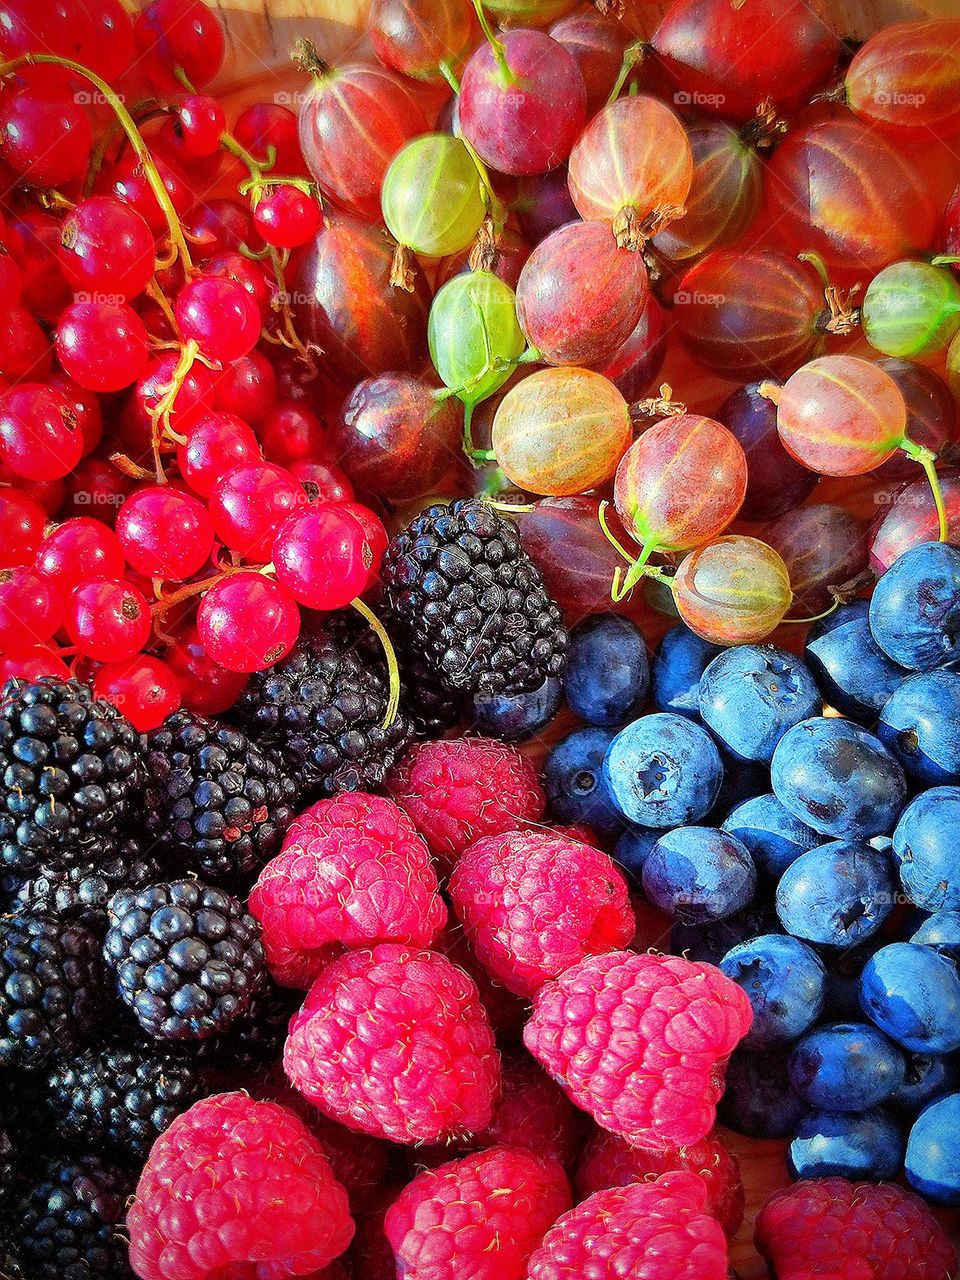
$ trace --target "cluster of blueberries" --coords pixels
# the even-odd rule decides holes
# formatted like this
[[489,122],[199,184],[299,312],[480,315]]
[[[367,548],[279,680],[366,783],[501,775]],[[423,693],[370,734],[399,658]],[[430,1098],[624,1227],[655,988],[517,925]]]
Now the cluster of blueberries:
[[651,903],[672,917],[672,949],[719,965],[749,995],[755,1014],[753,1029],[731,1062],[721,1119],[753,1137],[790,1137],[789,1162],[796,1177],[892,1178],[904,1169],[911,1184],[937,1204],[960,1203],[960,673],[960,549],[933,542],[909,549],[881,578],[871,600],[844,604],[809,630],[803,659],[771,644],[718,649],[679,624],[666,634],[650,664],[642,634],[629,620],[610,614],[590,617],[574,630],[564,696],[585,725],[558,742],[545,764],[545,785],[554,814],[562,821],[587,823],[609,842],[614,856]]

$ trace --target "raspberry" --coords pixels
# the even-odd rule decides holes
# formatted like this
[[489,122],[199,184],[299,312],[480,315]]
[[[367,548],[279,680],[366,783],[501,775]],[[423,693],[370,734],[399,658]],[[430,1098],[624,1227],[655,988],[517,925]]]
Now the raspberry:
[[620,1137],[598,1129],[583,1148],[576,1172],[576,1185],[579,1196],[583,1198],[606,1188],[647,1181],[664,1173],[684,1171],[700,1176],[707,1188],[709,1211],[717,1218],[728,1237],[734,1236],[744,1218],[744,1189],[738,1162],[718,1136],[711,1136],[685,1147],[654,1149],[632,1146]]
[[653,1181],[606,1189],[596,1193],[559,1218],[529,1261],[527,1280],[616,1280],[628,1276],[641,1280],[728,1280],[727,1242],[719,1223],[707,1212],[707,1193],[703,1181],[690,1173],[665,1173]]
[[927,1205],[918,1196],[891,1183],[849,1182],[838,1177],[814,1181],[801,1181],[773,1195],[762,1208],[757,1219],[755,1235],[756,1246],[778,1280],[797,1280],[803,1275],[827,1278],[833,1272],[854,1277],[854,1264],[868,1262],[870,1280],[945,1280],[955,1274],[957,1259],[955,1248]]
[[402,758],[386,781],[389,792],[408,814],[440,863],[449,870],[466,847],[483,837],[515,829],[527,821],[537,821],[543,816],[546,802],[533,765],[507,744],[480,737],[429,742],[412,747]]
[[473,981],[442,955],[391,943],[345,954],[327,966],[314,983],[300,1012],[293,1017],[284,1053],[284,1068],[293,1085],[320,1109],[349,1128],[402,1143],[430,1142],[460,1137],[489,1125],[499,1086],[499,1062],[493,1034]]
[[566,1165],[571,1163],[578,1148],[581,1131],[580,1121],[585,1119],[571,1104],[562,1091],[526,1053],[503,1058],[501,1077],[501,1095],[489,1127],[476,1135],[476,1145],[482,1147],[503,1144],[551,1154]]
[[636,930],[626,882],[608,854],[552,833],[514,831],[482,839],[464,851],[450,879],[449,890],[454,906],[477,957],[488,971],[516,994],[531,998],[549,978],[555,977],[586,956],[627,946]]
[[397,1257],[397,1274],[415,1280],[456,1280],[467,1275],[472,1280],[524,1280],[526,1262],[556,1218],[571,1206],[570,1186],[558,1162],[519,1148],[498,1146],[421,1173],[404,1190],[386,1214],[385,1231]]
[[278,855],[264,868],[250,895],[249,910],[261,922],[263,942],[272,976],[281,985],[308,988],[324,964],[345,948],[388,940],[429,947],[447,918],[428,851],[407,816],[389,800],[359,792],[316,803],[295,821]]
[[325,1268],[347,1248],[354,1233],[345,1190],[335,1179],[320,1145],[296,1116],[282,1107],[235,1092],[204,1098],[175,1120],[153,1146],[128,1215],[131,1265],[142,1280],[209,1280],[213,1277],[242,1277],[246,1280],[281,1280]]
[[479,991],[480,999],[498,1039],[519,1042],[528,1014],[528,1006],[501,983],[492,977],[477,958],[465,936],[462,927],[457,922],[449,922],[432,949],[441,952],[472,978]]
[[713,967],[678,957],[620,951],[586,958],[540,990],[523,1037],[529,1051],[566,1090],[573,1102],[592,1115],[599,1125],[637,1145],[682,1146],[703,1139],[713,1126],[726,1059],[751,1026],[752,1010],[744,991]]

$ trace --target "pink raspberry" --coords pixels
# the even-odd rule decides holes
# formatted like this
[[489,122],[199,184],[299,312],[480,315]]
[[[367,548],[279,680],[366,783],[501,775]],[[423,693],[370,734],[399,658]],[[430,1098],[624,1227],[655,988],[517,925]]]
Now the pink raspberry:
[[623,1138],[598,1129],[584,1147],[576,1171],[576,1187],[581,1199],[603,1189],[651,1179],[668,1172],[684,1171],[700,1176],[707,1189],[709,1211],[717,1218],[729,1238],[735,1234],[743,1219],[745,1198],[739,1163],[720,1138],[714,1135],[688,1146],[654,1149],[632,1146]]
[[495,740],[478,737],[428,742],[411,747],[394,769],[387,782],[389,792],[408,814],[441,864],[448,870],[466,847],[482,837],[516,829],[526,821],[538,821],[544,813],[546,801],[534,766],[511,746]]
[[472,979],[442,955],[394,944],[381,944],[375,947],[351,952],[330,963],[318,976],[301,1010],[293,1017],[284,1051],[284,1069],[293,1085],[320,1109],[349,1128],[401,1143],[432,1142],[456,1138],[489,1125],[499,1087],[499,1060],[493,1034]]
[[707,1210],[707,1193],[702,1179],[684,1172],[662,1174],[656,1180],[598,1191],[562,1216],[547,1234],[529,1261],[526,1280],[623,1280],[728,1280],[728,1248],[722,1228]]
[[343,949],[383,941],[403,942],[415,946],[430,946],[447,919],[428,849],[407,816],[390,800],[362,793],[352,793],[314,804],[290,827],[279,854],[264,867],[249,897],[250,912],[260,921],[269,967],[275,980],[285,986],[308,988],[321,967]]
[[528,1014],[528,1006],[501,983],[490,975],[476,956],[465,936],[460,923],[450,922],[432,949],[442,952],[456,965],[465,970],[477,986],[483,1006],[499,1039],[519,1042]]
[[[957,1264],[955,1247],[928,1207],[918,1196],[891,1183],[850,1182],[839,1178],[802,1181],[776,1193],[764,1205],[756,1221],[755,1242],[777,1280],[799,1280],[800,1276],[828,1277],[832,1272],[859,1280],[854,1264],[862,1269],[860,1274],[869,1275],[870,1280],[946,1280],[955,1275]],[[870,1271],[862,1273],[864,1262]]]
[[509,1145],[553,1155],[564,1165],[571,1164],[578,1150],[584,1116],[574,1108],[557,1084],[524,1052],[502,1058],[501,1095],[489,1126],[474,1137],[475,1146]]
[[722,1093],[726,1059],[751,1026],[752,1008],[743,990],[714,967],[679,957],[621,951],[586,958],[540,989],[523,1036],[528,1049],[565,1090],[574,1103],[592,1115],[599,1125],[638,1146],[682,1146],[702,1140],[713,1127],[717,1102]]
[[386,1214],[385,1231],[397,1258],[397,1275],[413,1280],[523,1280],[527,1261],[549,1227],[571,1204],[570,1186],[558,1162],[519,1148],[498,1146],[421,1173],[404,1190]]
[[608,854],[551,832],[514,831],[478,840],[462,854],[449,881],[449,893],[473,950],[488,972],[516,994],[531,998],[549,978],[555,977],[586,956],[618,949],[632,940],[636,927],[624,878]]
[[252,1100],[246,1093],[236,1092],[206,1097],[178,1117],[154,1145],[144,1168],[127,1220],[132,1268],[144,1280],[278,1280],[323,1271],[347,1248],[354,1233],[346,1192],[335,1178],[320,1145],[296,1116],[277,1104]]

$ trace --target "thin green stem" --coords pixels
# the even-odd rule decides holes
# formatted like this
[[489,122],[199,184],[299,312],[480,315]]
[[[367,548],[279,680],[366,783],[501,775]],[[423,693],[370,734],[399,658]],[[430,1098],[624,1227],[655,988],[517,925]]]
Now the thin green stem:
[[473,5],[478,17],[482,32],[490,45],[491,50],[500,70],[501,76],[505,84],[509,86],[516,84],[517,77],[510,67],[507,60],[505,48],[502,42],[498,39],[490,25],[481,0],[473,0]]
[[487,167],[468,139],[461,135],[459,139],[470,154],[477,168],[483,189],[484,199],[493,222],[495,231],[501,231],[506,222],[507,214],[506,207],[496,194]]
[[842,600],[838,597],[836,597],[830,607],[819,614],[803,618],[785,618],[781,620],[781,625],[804,625],[813,623],[829,617],[840,607]]
[[905,453],[922,467],[927,477],[935,503],[938,518],[939,532],[939,541],[944,542],[948,541],[948,525],[941,484],[936,469],[936,456],[931,450],[904,437],[900,446]]
[[387,631],[375,613],[361,599],[357,598],[349,603],[367,622],[379,639],[384,651],[388,672],[389,696],[382,726],[385,730],[393,723],[397,716],[401,689],[398,663],[394,647]]
[[646,46],[643,41],[639,40],[629,45],[625,49],[619,73],[607,100],[607,105],[616,101],[622,91],[627,79],[635,68],[643,61],[646,51]]
[[444,59],[439,64],[439,71],[450,87],[455,95],[459,96],[460,92],[460,82],[448,60]]
[[803,252],[797,255],[799,260],[810,264],[816,272],[824,289],[830,286],[829,274],[823,259],[819,254],[811,250]]
[[945,254],[935,256],[931,260],[931,266],[951,265],[960,263],[960,255]]

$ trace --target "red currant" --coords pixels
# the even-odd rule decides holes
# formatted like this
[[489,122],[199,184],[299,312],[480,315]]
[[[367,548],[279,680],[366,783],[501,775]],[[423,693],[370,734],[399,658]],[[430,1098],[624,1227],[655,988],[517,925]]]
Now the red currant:
[[156,262],[154,237],[145,219],[133,208],[110,196],[94,196],[81,202],[67,214],[61,226],[58,255],[65,274],[75,288],[125,301],[137,296],[144,290],[154,274]]
[[101,441],[103,434],[103,426],[100,402],[96,394],[80,386],[64,372],[56,370],[49,379],[49,384],[55,387],[66,399],[76,419],[83,438],[83,452],[86,456],[95,449]]
[[111,392],[121,390],[137,381],[145,371],[149,358],[147,333],[141,319],[128,303],[75,302],[62,313],[56,335],[56,352],[64,371],[82,387],[99,392]]
[[275,403],[260,425],[258,433],[262,443],[265,455],[269,460],[285,466],[307,459],[334,460],[324,427],[317,415],[304,405],[292,401],[284,400]]
[[208,498],[215,482],[237,464],[260,461],[260,447],[252,430],[240,417],[222,412],[213,412],[201,419],[191,431],[185,443],[179,446],[177,455],[180,472],[184,480],[196,493]]
[[[128,405],[129,421],[124,424],[124,436],[131,445],[149,446],[152,417],[166,390],[170,386],[177,363],[177,355],[172,352],[164,352],[152,361],[138,383]],[[213,406],[215,373],[196,361],[185,376],[177,392],[169,418],[171,429],[179,434],[186,434]]]
[[64,680],[69,679],[71,674],[66,665],[53,649],[46,646],[37,646],[16,657],[0,657],[0,685],[10,679],[18,678],[33,683],[48,677]]
[[98,669],[93,680],[93,691],[95,696],[110,702],[122,712],[138,731],[146,732],[160,726],[167,717],[180,708],[182,696],[181,683],[176,674],[166,662],[148,654],[138,654],[126,660],[106,663]]
[[272,366],[266,357],[255,349],[245,356],[231,363],[223,372],[217,380],[215,391],[215,404],[217,409],[234,415],[254,426],[260,424],[267,415],[277,396],[277,379]]
[[304,245],[318,234],[323,224],[322,212],[318,201],[298,188],[288,184],[280,184],[268,188],[257,203],[254,213],[254,220],[265,242],[278,248],[291,249]]
[[165,652],[166,661],[179,680],[183,706],[197,713],[209,716],[221,714],[233,706],[248,683],[248,674],[229,671],[210,657],[194,623],[189,623],[177,634],[174,644]]
[[0,311],[8,311],[19,304],[22,295],[23,277],[20,267],[4,246],[0,244]]
[[138,66],[142,68],[155,88],[165,94],[182,92],[183,84],[176,72],[181,72],[186,80],[197,89],[204,87],[218,72],[223,62],[225,47],[223,30],[215,14],[200,0],[153,0],[137,17],[134,27],[134,37]]
[[[161,235],[168,231],[166,214],[158,202],[141,163],[135,155],[126,154],[104,176],[99,185],[120,201],[134,209],[143,217],[154,234]],[[195,202],[195,197],[185,173],[168,157],[154,153],[153,161],[165,189],[178,216],[182,217]]]
[[57,220],[39,209],[29,209],[13,218],[10,229],[20,242],[17,257],[22,277],[22,290],[21,305],[41,321],[54,325],[64,307],[73,300],[73,291],[59,258],[60,226]]
[[40,544],[46,519],[46,513],[41,505],[34,499],[18,489],[4,487],[0,489],[0,567],[9,567],[31,563]]
[[32,316],[23,308],[18,306],[6,312],[0,312],[0,374],[12,382],[29,377],[42,378],[48,375],[52,367],[52,347],[43,331]]
[[185,286],[176,299],[175,314],[184,341],[194,341],[205,358],[224,364],[248,353],[258,340],[261,326],[259,311],[253,299],[243,286],[227,278],[212,276],[200,276]]
[[220,147],[220,139],[226,128],[226,118],[223,108],[216,99],[208,95],[195,94],[184,99],[177,112],[177,125],[185,152],[192,157],[202,158],[213,155]]
[[115,524],[118,511],[133,487],[133,482],[106,459],[95,455],[83,458],[67,479],[67,491],[63,513],[68,516],[89,516],[110,526]]
[[270,285],[262,267],[239,253],[230,251],[211,258],[203,264],[204,276],[226,279],[241,285],[255,302],[262,323],[270,312],[272,295]]
[[[210,270],[209,260],[228,254],[237,254],[242,244],[255,251],[263,247],[262,240],[255,228],[252,214],[249,207],[227,198],[212,198],[196,206],[184,221],[185,229],[195,244],[193,252],[196,261],[203,264],[204,274],[216,274]],[[249,259],[241,258],[243,263],[259,270]]]
[[234,137],[261,165],[266,166],[269,158],[268,148],[272,147],[274,152],[273,173],[299,175],[305,171],[299,140],[297,116],[288,107],[273,103],[256,103],[245,109],[237,119],[233,128]]
[[0,650],[10,654],[20,653],[49,641],[60,625],[64,610],[64,602],[61,594],[54,583],[31,567],[23,567],[0,570]]
[[336,464],[306,459],[291,464],[290,470],[303,487],[309,502],[346,503],[352,501],[355,495],[352,483],[344,472]]
[[209,505],[215,533],[224,544],[251,561],[264,562],[269,561],[275,530],[289,514],[307,503],[304,491],[294,476],[284,468],[268,462],[251,462],[234,467],[218,479],[212,486]]
[[299,634],[300,614],[294,597],[281,583],[252,572],[232,575],[215,584],[203,597],[197,615],[198,632],[208,654],[216,662],[231,671],[252,672],[274,665],[291,650]]
[[65,596],[78,584],[97,580],[121,578],[124,572],[125,562],[122,547],[115,533],[102,522],[84,517],[68,520],[47,534],[38,548],[35,563],[37,570],[55,582]]
[[0,397],[0,456],[13,473],[31,480],[56,479],[69,473],[81,458],[83,449],[83,436],[67,401],[59,390],[46,384],[25,382],[11,388]]
[[0,95],[0,145],[5,163],[16,173],[40,188],[61,187],[84,175],[87,167],[93,140],[91,123],[83,107],[72,99],[66,89],[59,92],[51,86],[47,76],[37,77],[43,68],[22,67]]
[[141,651],[151,633],[151,618],[148,603],[142,592],[123,579],[107,579],[83,584],[74,588],[66,602],[64,624],[69,639],[81,654],[99,661],[122,661]]
[[208,559],[213,548],[213,526],[206,506],[193,496],[165,484],[141,488],[128,497],[117,517],[116,531],[128,563],[137,572],[149,578],[184,581],[199,570]]
[[372,558],[370,573],[371,580],[378,576],[383,557],[387,549],[389,538],[383,523],[369,507],[357,502],[347,502],[342,504],[341,509],[354,517],[362,527],[371,550]]
[[273,546],[273,559],[279,581],[289,589],[298,602],[314,609],[331,610],[342,608],[365,591],[373,562],[373,553],[362,526],[347,510],[331,504],[323,504],[293,513],[278,529]]
[[66,491],[65,479],[61,477],[47,480],[27,480],[16,475],[0,461],[0,483],[14,484],[42,507],[48,518],[57,514],[61,509]]
[[132,60],[133,44],[131,20],[117,0],[97,0],[96,4],[82,3],[77,0],[47,0],[40,6],[36,0],[4,0],[0,7],[0,49],[6,58],[41,50],[79,61],[109,81],[128,68]]

